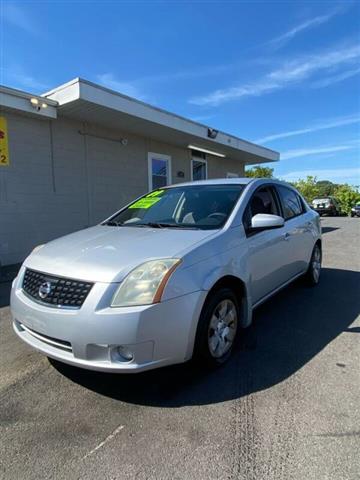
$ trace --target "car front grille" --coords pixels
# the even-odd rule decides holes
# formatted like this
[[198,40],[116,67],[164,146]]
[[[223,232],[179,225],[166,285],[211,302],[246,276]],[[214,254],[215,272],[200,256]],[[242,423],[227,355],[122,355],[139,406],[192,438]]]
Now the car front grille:
[[77,280],[50,275],[29,269],[26,269],[22,287],[24,292],[36,301],[55,307],[63,307],[80,308],[84,302],[92,287],[93,283],[86,282]]

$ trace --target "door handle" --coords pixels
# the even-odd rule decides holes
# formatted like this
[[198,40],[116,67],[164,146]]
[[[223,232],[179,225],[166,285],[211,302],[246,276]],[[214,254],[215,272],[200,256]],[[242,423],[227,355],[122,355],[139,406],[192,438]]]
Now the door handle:
[[290,239],[290,235],[288,232],[284,234],[284,240],[288,241]]

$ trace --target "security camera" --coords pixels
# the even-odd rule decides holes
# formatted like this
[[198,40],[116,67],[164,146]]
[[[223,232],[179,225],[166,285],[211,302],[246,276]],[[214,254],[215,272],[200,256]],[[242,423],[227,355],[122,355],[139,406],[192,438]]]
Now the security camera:
[[212,139],[215,139],[217,137],[218,131],[218,130],[212,128],[208,128],[207,136]]

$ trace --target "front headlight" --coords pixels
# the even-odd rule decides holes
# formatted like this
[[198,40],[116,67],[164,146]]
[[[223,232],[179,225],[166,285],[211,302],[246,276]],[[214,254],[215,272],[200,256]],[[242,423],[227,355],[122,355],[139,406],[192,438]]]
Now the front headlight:
[[111,305],[113,307],[138,306],[151,304],[160,302],[163,291],[169,278],[172,273],[180,263],[181,259],[163,259],[159,260],[155,260],[144,263],[132,270],[120,285],[113,298]]

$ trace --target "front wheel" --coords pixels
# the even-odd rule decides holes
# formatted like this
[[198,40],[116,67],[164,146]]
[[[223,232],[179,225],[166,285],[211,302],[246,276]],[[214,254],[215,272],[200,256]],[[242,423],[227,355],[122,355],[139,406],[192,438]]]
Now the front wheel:
[[196,338],[194,352],[194,357],[207,365],[214,367],[222,365],[228,360],[231,355],[234,344],[237,337],[239,326],[239,308],[238,301],[233,291],[228,288],[221,288],[215,292],[206,302],[200,317]]
[[314,247],[308,269],[305,275],[305,279],[308,285],[313,286],[317,285],[319,283],[321,270],[322,253],[319,245],[317,243]]

